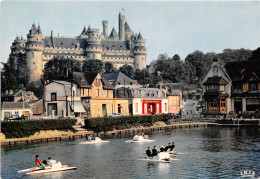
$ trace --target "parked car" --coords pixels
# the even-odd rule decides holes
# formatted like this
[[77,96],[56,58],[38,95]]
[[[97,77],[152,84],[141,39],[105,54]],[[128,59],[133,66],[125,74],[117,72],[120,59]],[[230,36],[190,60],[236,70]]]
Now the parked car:
[[120,117],[124,116],[120,113],[112,113],[112,114],[107,117]]

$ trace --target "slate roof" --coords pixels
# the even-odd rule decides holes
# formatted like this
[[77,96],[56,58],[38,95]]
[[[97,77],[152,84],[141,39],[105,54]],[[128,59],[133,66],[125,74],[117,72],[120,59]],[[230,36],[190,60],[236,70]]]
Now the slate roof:
[[85,48],[86,46],[86,41],[82,40],[83,39],[78,39],[71,37],[54,37],[46,36],[45,38],[44,36],[43,43],[44,47],[48,47],[71,48],[77,48],[77,45],[79,42],[80,48]]
[[255,60],[251,61],[247,61],[231,62],[226,64],[225,67],[233,83],[234,82],[244,82],[249,81],[249,79],[253,74],[253,76],[260,81],[260,60]]
[[[102,77],[101,76],[101,81],[104,89],[113,89],[113,86],[106,80]],[[98,72],[97,74],[93,74],[89,76],[86,76],[86,78],[90,85],[91,84],[92,86],[94,79],[95,81],[96,76],[97,78]]]
[[26,102],[22,103],[24,102],[3,102],[2,107],[2,109],[21,109],[26,108],[24,109],[29,108],[30,109],[31,108]]
[[224,79],[221,77],[210,77],[202,84],[206,85],[204,84],[216,84],[225,85],[229,83]]
[[182,90],[182,84],[180,83],[164,83],[163,85],[168,87],[172,89],[173,90]]
[[128,23],[126,21],[125,23],[125,32],[131,32],[131,29]]
[[110,83],[114,88],[117,85],[132,85],[132,82],[136,82],[136,85],[139,85],[136,80],[134,80],[130,78],[124,74],[120,72],[116,72],[112,73],[107,73],[102,76],[102,78],[103,78],[109,82],[110,82]]
[[102,48],[108,50],[129,50],[129,49],[128,45],[126,41],[118,40],[102,40],[101,43]]
[[118,39],[118,35],[114,27],[113,28],[109,36],[110,39]]
[[80,87],[90,88],[93,86],[89,85],[89,84],[86,78],[85,77],[84,73],[80,72],[73,72],[73,79],[77,85],[81,86]]

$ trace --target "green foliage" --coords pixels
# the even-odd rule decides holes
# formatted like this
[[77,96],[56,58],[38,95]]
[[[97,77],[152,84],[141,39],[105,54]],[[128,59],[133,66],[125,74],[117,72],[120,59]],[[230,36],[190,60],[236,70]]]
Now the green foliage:
[[120,72],[124,74],[130,78],[132,78],[133,80],[134,76],[134,70],[132,66],[128,65],[124,64],[126,65],[124,65],[119,68],[119,72]]
[[2,122],[1,125],[1,132],[5,134],[6,138],[17,138],[28,137],[31,135],[33,135],[41,130],[56,130],[65,131],[70,130],[74,131],[75,130],[71,127],[75,124],[77,120],[73,119],[62,119],[56,120],[53,119],[49,120],[34,120],[20,121]]
[[33,94],[40,99],[42,98],[43,89],[43,85],[41,85],[38,87],[36,87],[34,83],[31,82],[27,87],[26,89],[27,91],[31,91],[35,93]]
[[85,60],[83,61],[82,72],[84,72],[86,74],[93,74],[102,73],[103,69],[103,62],[99,60],[95,59],[91,59],[89,60]]
[[7,62],[8,63],[2,63],[3,65],[3,70],[1,76],[1,87],[2,91],[3,91],[7,90],[12,89],[14,90],[20,88],[18,87],[17,78],[17,72],[15,64],[15,59],[13,58],[9,58]]
[[137,80],[139,84],[143,85],[147,84],[151,84],[152,82],[152,77],[150,73],[147,69],[143,69],[141,70],[137,69],[135,72],[134,79],[135,79]]
[[66,80],[65,69],[71,69],[71,66],[73,66],[73,71],[76,72],[80,72],[81,70],[81,62],[73,59],[67,58],[55,58],[51,60],[50,60],[45,64],[44,71],[44,76],[43,74],[44,80],[54,81],[52,80]]
[[104,73],[110,73],[118,71],[117,70],[117,68],[113,66],[113,63],[109,62],[105,62],[104,69]]
[[247,60],[260,60],[260,47],[258,48],[252,52],[252,56]]
[[153,115],[137,116],[130,116],[118,117],[114,117],[108,118],[110,117],[94,118],[89,118],[85,120],[85,124],[84,128],[95,131],[96,132],[102,132],[111,131],[115,129],[119,130],[120,129],[125,129],[133,127],[138,127],[142,126],[147,127],[151,126],[157,121],[162,121],[166,122],[167,121],[171,118],[171,114],[161,114],[157,115]]

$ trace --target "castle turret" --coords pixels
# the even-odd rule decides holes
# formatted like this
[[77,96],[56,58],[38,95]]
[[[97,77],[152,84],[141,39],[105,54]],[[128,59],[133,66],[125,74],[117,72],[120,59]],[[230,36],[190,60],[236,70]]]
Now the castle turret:
[[87,39],[86,54],[87,59],[96,59],[101,60],[101,58],[102,48],[100,42],[101,44],[101,41],[99,37],[99,30],[94,28],[90,28],[90,26],[87,31],[88,37]]
[[103,35],[106,40],[108,37],[108,21],[107,20],[103,20],[102,22],[103,28]]
[[24,37],[19,38],[21,37],[16,37],[16,38],[12,44],[11,48],[11,52],[9,56],[12,58],[14,58],[15,66],[15,68],[17,68],[17,64],[18,58],[26,58],[25,48],[26,42],[27,41],[22,38]]
[[35,24],[33,24],[31,29],[27,35],[27,40],[25,48],[26,52],[26,55],[27,65],[30,70],[29,74],[30,82],[40,82],[43,72],[42,53],[43,49],[42,40],[42,35],[41,30],[39,25],[37,30]]
[[131,29],[128,23],[126,21],[125,23],[125,38],[126,40],[130,40],[132,35],[134,34],[133,30],[132,32]]
[[125,16],[121,15],[121,13],[119,13],[119,39],[121,40],[125,40]]
[[84,39],[85,39],[89,36],[87,36],[87,32],[86,27],[84,27],[79,37],[79,38]]
[[146,61],[147,49],[145,47],[145,40],[143,39],[141,34],[139,32],[139,35],[135,37],[134,44],[133,55],[134,53],[134,65],[135,69],[141,69],[146,68]]

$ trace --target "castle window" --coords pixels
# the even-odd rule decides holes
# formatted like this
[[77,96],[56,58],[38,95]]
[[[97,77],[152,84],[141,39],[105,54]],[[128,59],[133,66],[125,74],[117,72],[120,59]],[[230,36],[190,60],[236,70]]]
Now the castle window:
[[35,62],[32,63],[35,64]]

